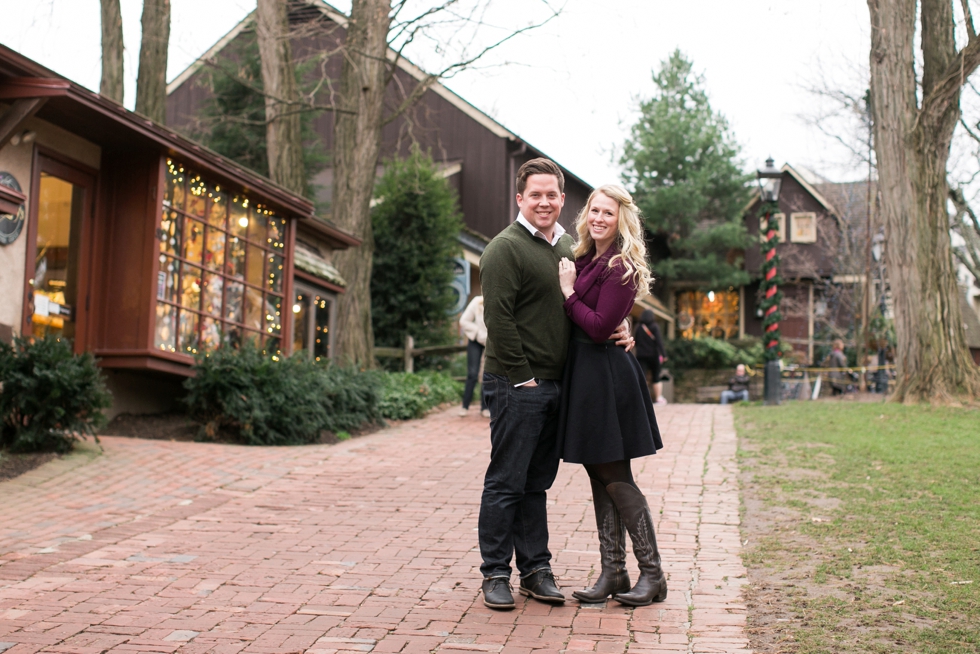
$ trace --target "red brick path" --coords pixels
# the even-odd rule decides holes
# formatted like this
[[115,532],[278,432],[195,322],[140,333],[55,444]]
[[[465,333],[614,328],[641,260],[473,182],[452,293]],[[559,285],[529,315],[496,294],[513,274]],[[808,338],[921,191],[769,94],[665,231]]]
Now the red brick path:
[[[728,407],[677,405],[659,409],[666,450],[635,463],[637,481],[660,516],[658,535],[671,589],[667,602],[634,610],[615,604],[553,607],[520,598],[515,612],[493,612],[482,605],[475,529],[481,488],[489,448],[487,423],[479,418],[458,418],[452,410],[335,446],[264,448],[103,438],[103,456],[74,455],[0,485],[0,652],[339,652],[415,653],[676,652],[746,652],[745,609],[739,594],[745,573],[739,559],[738,508],[734,431]],[[587,478],[580,466],[563,465],[549,500],[553,566],[567,592],[585,586],[599,560]]]

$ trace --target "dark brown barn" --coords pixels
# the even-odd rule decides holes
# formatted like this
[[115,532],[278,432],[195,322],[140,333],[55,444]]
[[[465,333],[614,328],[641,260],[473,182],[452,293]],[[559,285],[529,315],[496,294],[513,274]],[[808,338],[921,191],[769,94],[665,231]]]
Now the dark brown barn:
[[[422,97],[416,107],[384,128],[382,158],[407,155],[414,138],[424,150],[429,150],[458,194],[467,232],[461,234],[460,241],[471,268],[471,294],[479,294],[477,267],[480,255],[487,241],[512,222],[517,214],[515,179],[518,168],[526,161],[545,154],[437,82]],[[186,130],[200,114],[211,94],[203,67],[215,61],[223,50],[238,39],[248,38],[253,24],[253,15],[249,15],[168,86],[168,124]],[[347,17],[322,0],[309,0],[307,6],[294,10],[290,17],[297,35],[292,42],[293,55],[300,61],[312,54],[335,51],[344,42]],[[566,183],[566,202],[561,221],[568,228],[592,191],[588,184],[564,168]],[[404,90],[413,88],[425,74],[407,60],[400,59],[396,79],[389,87],[389,103],[394,107],[404,96]],[[333,145],[333,115],[327,111],[316,119],[315,127],[328,153]],[[331,170],[326,168],[316,176],[320,201],[330,202]],[[329,76],[339,79],[340,57],[332,56],[324,69]]]

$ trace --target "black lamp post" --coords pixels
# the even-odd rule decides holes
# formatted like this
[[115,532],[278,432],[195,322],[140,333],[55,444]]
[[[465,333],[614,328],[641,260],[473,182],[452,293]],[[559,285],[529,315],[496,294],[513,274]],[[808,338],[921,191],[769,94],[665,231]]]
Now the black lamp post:
[[765,292],[761,307],[764,313],[763,319],[765,356],[764,403],[768,405],[779,405],[781,398],[781,377],[779,363],[780,354],[779,349],[779,302],[781,295],[778,290],[778,286],[776,245],[778,240],[778,223],[774,215],[778,212],[778,201],[783,173],[775,168],[773,159],[769,157],[764,168],[756,172],[760,191],[761,210],[765,218],[765,229],[766,239],[762,247],[764,255],[763,270],[763,288]]
[[765,168],[757,170],[757,176],[762,202],[767,203],[778,204],[778,199],[781,186],[782,176],[782,172],[774,167],[774,161],[772,157],[768,157],[765,163]]
[[[884,244],[884,236],[881,232],[873,236],[872,253],[873,260],[878,264],[880,285],[879,290],[879,310],[883,322],[887,311],[884,278],[884,273],[882,269],[882,264]],[[883,336],[879,334],[878,343],[878,370],[876,374],[876,381],[875,392],[885,394],[888,390],[888,384],[887,373],[884,368],[887,362],[886,350],[885,348],[886,342]]]

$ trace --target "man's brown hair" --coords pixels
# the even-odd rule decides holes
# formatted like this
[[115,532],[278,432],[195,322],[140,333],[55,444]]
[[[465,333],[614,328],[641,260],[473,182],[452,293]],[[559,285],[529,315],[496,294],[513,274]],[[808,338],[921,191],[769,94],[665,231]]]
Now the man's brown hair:
[[564,194],[564,177],[561,170],[557,164],[551,160],[546,158],[536,158],[526,162],[520,167],[517,177],[517,192],[523,195],[525,190],[528,176],[539,174],[552,175],[557,178],[560,192]]

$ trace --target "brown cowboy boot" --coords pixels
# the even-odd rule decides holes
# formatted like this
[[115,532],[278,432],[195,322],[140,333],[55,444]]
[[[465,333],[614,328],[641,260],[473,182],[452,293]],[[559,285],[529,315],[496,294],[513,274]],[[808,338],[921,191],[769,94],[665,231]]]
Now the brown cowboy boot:
[[626,569],[625,528],[616,507],[603,484],[590,478],[592,489],[595,513],[600,549],[601,573],[592,587],[584,590],[579,590],[572,593],[575,598],[584,602],[601,602],[611,595],[627,592],[630,588],[630,579]]
[[632,606],[644,606],[656,602],[665,601],[667,594],[667,586],[656,541],[653,519],[647,502],[641,491],[631,484],[620,482],[615,482],[607,486],[607,491],[613,500],[629,533],[640,570],[640,575],[636,585],[627,593],[614,594],[613,599],[621,603]]

